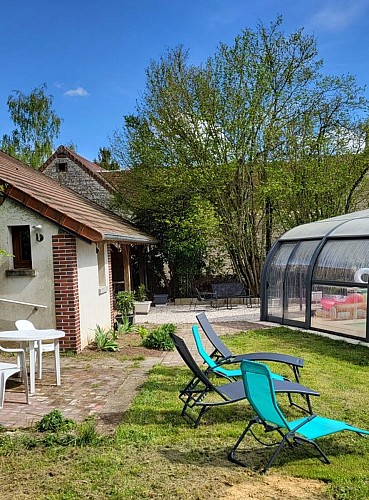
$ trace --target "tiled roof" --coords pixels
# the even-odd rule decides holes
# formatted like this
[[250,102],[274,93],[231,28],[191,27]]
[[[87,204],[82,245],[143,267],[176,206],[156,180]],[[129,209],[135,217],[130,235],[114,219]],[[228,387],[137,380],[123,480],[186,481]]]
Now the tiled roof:
[[155,243],[155,239],[135,227],[130,223],[122,218],[79,195],[73,191],[61,185],[54,180],[0,151],[0,181],[5,187],[5,195],[54,222],[64,229],[93,242],[98,242],[103,240],[142,244]]
[[129,174],[129,170],[105,170],[100,173],[100,174],[107,183],[115,190],[119,190],[119,188],[124,182],[126,178]]

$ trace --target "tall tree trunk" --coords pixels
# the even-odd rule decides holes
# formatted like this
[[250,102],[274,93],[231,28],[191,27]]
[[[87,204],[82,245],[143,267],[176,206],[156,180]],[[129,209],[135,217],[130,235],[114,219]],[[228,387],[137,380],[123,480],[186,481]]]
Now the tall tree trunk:
[[269,197],[266,199],[265,206],[265,215],[266,219],[265,226],[265,255],[267,255],[272,245],[272,241],[273,215],[273,208],[272,203]]

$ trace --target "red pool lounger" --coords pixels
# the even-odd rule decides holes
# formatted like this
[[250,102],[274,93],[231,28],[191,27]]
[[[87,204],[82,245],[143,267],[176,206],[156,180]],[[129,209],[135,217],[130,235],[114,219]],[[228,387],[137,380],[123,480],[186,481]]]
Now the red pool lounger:
[[[330,315],[330,319],[336,320],[337,319],[353,319],[357,318],[357,313],[358,309],[366,311],[367,305],[363,295],[355,293],[345,296],[327,296],[322,298],[320,302],[324,310],[329,311]],[[350,313],[343,318],[339,318],[339,313]]]

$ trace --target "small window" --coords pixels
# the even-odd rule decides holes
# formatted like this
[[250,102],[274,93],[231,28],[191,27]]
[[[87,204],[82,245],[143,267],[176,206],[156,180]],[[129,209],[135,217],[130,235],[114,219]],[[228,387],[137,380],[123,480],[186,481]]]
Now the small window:
[[66,162],[62,162],[57,164],[57,168],[58,172],[67,172],[67,164]]
[[13,263],[14,261],[14,269],[32,269],[31,243],[30,234],[30,230],[29,226],[13,226],[10,228],[12,237],[12,244],[13,248],[12,252],[14,256]]
[[106,285],[106,278],[105,257],[105,246],[102,242],[97,249],[97,253],[98,273],[98,277],[99,287],[105,287]]

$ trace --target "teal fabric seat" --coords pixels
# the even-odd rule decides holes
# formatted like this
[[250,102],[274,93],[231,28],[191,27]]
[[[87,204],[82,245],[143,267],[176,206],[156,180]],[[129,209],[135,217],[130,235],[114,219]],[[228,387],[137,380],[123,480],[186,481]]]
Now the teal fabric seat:
[[[197,325],[192,325],[192,331],[198,352],[203,360],[208,366],[211,371],[217,374],[230,379],[234,379],[242,377],[241,368],[233,369],[228,369],[223,367],[220,362],[216,362],[206,351],[203,345],[199,331]],[[283,376],[273,373],[272,374],[272,378],[276,380],[284,380]],[[222,364],[230,364],[230,361],[226,361]],[[240,364],[239,360],[236,364]]]
[[217,362],[230,361],[240,363],[243,359],[255,361],[269,362],[283,364],[290,367],[293,372],[296,382],[299,383],[300,370],[304,365],[304,360],[301,358],[282,353],[268,352],[250,352],[237,355],[234,355],[224,343],[215,331],[204,312],[197,315],[195,315],[204,333],[214,348],[214,349],[210,356]]
[[369,434],[369,432],[349,425],[342,421],[326,418],[315,415],[315,419],[309,420],[306,418],[290,421],[289,424],[290,430],[295,429],[301,425],[303,425],[298,432],[302,434],[306,438],[312,440],[320,438],[328,435],[347,430],[361,434]]
[[[325,463],[331,463],[326,455],[314,440],[342,431],[350,431],[362,435],[368,435],[369,431],[349,425],[342,421],[321,417],[314,414],[304,418],[288,421],[279,407],[276,399],[271,370],[265,364],[244,360],[241,364],[242,379],[244,384],[246,397],[256,413],[255,417],[250,421],[228,455],[229,460],[243,466],[247,465],[235,457],[237,449],[247,433],[254,424],[261,424],[266,432],[276,431],[282,439],[266,465],[262,472],[266,472],[275,460],[285,444],[291,445],[291,441],[298,443],[310,443],[319,453]],[[251,430],[252,435],[255,436]]]

